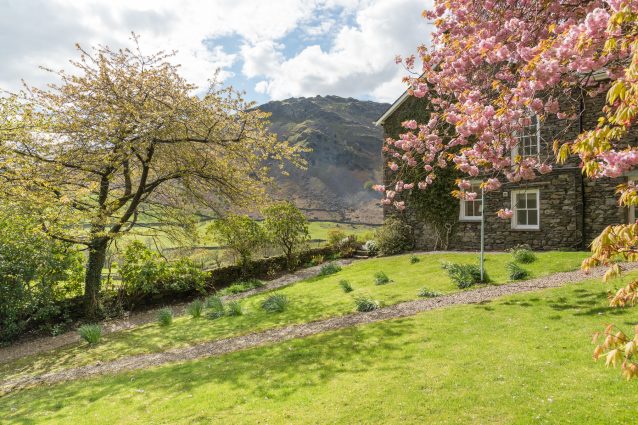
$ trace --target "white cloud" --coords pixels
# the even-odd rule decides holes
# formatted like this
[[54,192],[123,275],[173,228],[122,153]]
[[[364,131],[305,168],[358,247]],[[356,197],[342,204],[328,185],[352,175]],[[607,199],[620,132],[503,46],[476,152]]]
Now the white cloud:
[[396,54],[408,54],[414,52],[420,43],[427,41],[429,33],[429,26],[420,15],[424,6],[422,0],[386,0],[365,3],[356,14],[356,25],[343,27],[336,36],[333,44],[330,49],[324,50],[318,45],[308,46],[297,55],[285,61],[273,73],[264,75],[269,84],[260,86],[275,100],[295,96],[310,96],[318,94],[335,94],[354,97],[369,96],[378,100],[391,101],[401,94],[404,89],[400,79],[405,72],[394,64],[393,59]]
[[[130,31],[140,34],[142,49],[150,53],[160,50],[178,50],[174,62],[180,64],[184,77],[201,86],[221,67],[221,77],[232,77],[231,66],[241,63],[241,73],[244,77],[258,79],[254,89],[273,98],[305,95],[332,94],[389,100],[402,89],[400,81],[401,73],[391,60],[396,53],[411,53],[417,45],[427,39],[427,26],[420,16],[423,0],[280,0],[274,1],[252,0],[133,0],[24,0],[20,1],[0,0],[3,4],[0,16],[0,88],[12,90],[19,88],[21,78],[38,86],[50,81],[51,76],[37,67],[42,65],[56,69],[70,68],[68,59],[77,57],[73,45],[78,42],[87,47],[105,43],[113,47],[130,46]],[[302,49],[292,57],[285,58],[284,37],[299,29]],[[228,51],[213,42],[219,37],[235,38],[240,51]]]

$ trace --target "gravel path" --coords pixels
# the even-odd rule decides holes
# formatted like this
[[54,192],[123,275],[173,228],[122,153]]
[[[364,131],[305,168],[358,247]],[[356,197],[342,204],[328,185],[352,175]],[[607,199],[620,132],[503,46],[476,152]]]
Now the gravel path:
[[[42,337],[21,342],[0,349],[0,363],[8,362],[19,358],[52,350],[80,341],[78,333],[74,330],[56,336]],[[303,269],[268,282],[262,287],[238,294],[222,297],[225,300],[241,299],[258,293],[265,292],[293,284],[300,281],[317,275],[322,265]],[[127,316],[101,323],[103,334],[126,330],[156,321],[159,308],[138,312],[134,312]],[[184,314],[189,303],[174,304],[170,306],[175,316]],[[341,266],[350,264],[356,260],[348,259],[334,261]]]
[[[45,383],[49,384],[105,374],[110,374],[157,366],[170,363],[197,359],[215,355],[220,355],[266,344],[310,336],[327,331],[346,328],[358,325],[409,316],[425,311],[456,305],[478,303],[502,296],[562,286],[571,283],[579,282],[588,278],[601,276],[606,271],[603,267],[586,274],[582,271],[564,272],[540,278],[498,286],[489,286],[439,297],[406,302],[365,313],[358,313],[317,321],[268,330],[262,332],[212,341],[165,352],[125,357],[109,362],[99,362],[91,365],[35,376],[0,382],[0,395],[19,389]],[[637,268],[638,264],[626,264],[625,269]]]

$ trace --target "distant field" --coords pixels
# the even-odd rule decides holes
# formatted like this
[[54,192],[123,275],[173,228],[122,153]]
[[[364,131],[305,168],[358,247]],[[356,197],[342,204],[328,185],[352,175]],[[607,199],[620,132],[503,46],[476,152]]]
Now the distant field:
[[[137,240],[154,249],[158,250],[168,257],[177,256],[188,256],[201,262],[207,267],[214,266],[213,256],[225,257],[225,250],[221,249],[219,244],[212,235],[206,232],[213,220],[206,220],[198,223],[194,233],[188,238],[175,238],[166,234],[161,226],[154,227],[151,223],[147,222],[137,228],[134,233],[128,234],[118,241],[119,246],[123,246],[132,240]],[[333,229],[343,230],[346,234],[352,234],[361,237],[367,234],[371,237],[374,230],[379,226],[368,224],[355,224],[332,221],[313,221],[308,223],[311,240],[310,246],[315,247],[322,245],[327,240],[329,231]],[[222,262],[230,262],[227,257]]]

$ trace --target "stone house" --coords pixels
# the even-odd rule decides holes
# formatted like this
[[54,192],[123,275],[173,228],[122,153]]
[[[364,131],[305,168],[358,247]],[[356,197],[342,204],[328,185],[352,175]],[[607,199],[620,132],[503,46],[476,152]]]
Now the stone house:
[[[532,181],[513,183],[504,181],[501,190],[485,193],[485,206],[481,205],[481,201],[452,201],[458,204],[457,213],[449,218],[449,230],[442,244],[440,233],[433,232],[431,224],[420,218],[411,203],[406,200],[406,210],[401,214],[414,230],[416,244],[419,249],[445,248],[455,250],[478,249],[480,245],[480,213],[482,206],[485,211],[485,246],[487,250],[506,250],[518,244],[528,244],[535,250],[580,250],[587,249],[592,240],[608,225],[635,221],[638,215],[634,208],[622,208],[618,205],[615,189],[618,184],[638,178],[638,170],[620,178],[592,180],[584,178],[578,166],[578,158],[573,157],[562,165],[555,165],[552,172],[538,177]],[[519,136],[518,155],[553,156],[553,142],[561,132],[561,137],[573,139],[580,132],[594,127],[605,102],[605,93],[595,97],[586,97],[581,103],[570,105],[581,114],[566,132],[566,121],[550,117],[540,124],[537,119]],[[419,119],[418,112],[427,111],[427,99],[420,99],[404,94],[375,123],[383,127],[385,137],[397,137],[403,130],[399,123],[409,119]],[[498,219],[495,212],[502,208],[510,208],[514,214],[511,220]],[[625,143],[638,145],[638,132],[634,128]],[[384,216],[397,213],[392,206],[384,208]],[[392,181],[386,169],[386,184]]]

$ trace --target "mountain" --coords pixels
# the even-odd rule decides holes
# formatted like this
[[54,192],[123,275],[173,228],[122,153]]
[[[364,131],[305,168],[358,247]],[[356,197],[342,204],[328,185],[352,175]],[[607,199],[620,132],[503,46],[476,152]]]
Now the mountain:
[[283,140],[288,140],[293,144],[311,148],[312,152],[305,154],[308,164],[308,170],[289,170],[290,176],[277,176],[276,195],[281,198],[291,199],[311,217],[318,219],[377,223],[383,220],[379,194],[369,189],[370,184],[382,182],[382,164],[381,151],[383,140],[382,129],[373,124],[390,105],[335,96],[318,96],[310,98],[295,98],[269,102],[258,108],[271,114],[270,130]]

